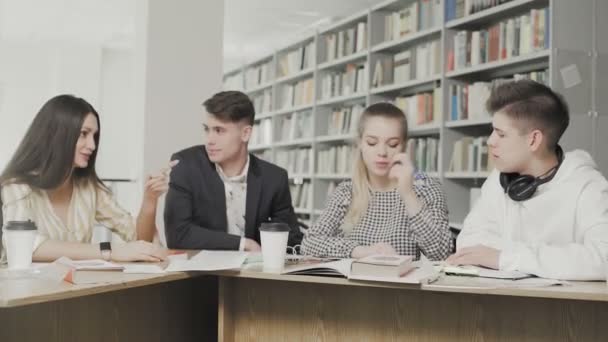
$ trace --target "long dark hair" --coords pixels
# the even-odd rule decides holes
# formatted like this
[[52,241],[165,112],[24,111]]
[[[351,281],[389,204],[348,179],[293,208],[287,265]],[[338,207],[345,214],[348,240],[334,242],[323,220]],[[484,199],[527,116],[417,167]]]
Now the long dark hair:
[[9,183],[22,183],[38,189],[50,190],[58,187],[71,177],[76,182],[89,181],[101,188],[106,188],[96,174],[95,167],[97,148],[93,151],[86,168],[73,168],[76,147],[84,121],[89,113],[95,116],[99,129],[94,136],[96,147],[99,146],[101,128],[97,111],[86,100],[70,95],[59,95],[48,100],[42,107],[32,122],[19,146],[4,171],[0,176],[0,186]]

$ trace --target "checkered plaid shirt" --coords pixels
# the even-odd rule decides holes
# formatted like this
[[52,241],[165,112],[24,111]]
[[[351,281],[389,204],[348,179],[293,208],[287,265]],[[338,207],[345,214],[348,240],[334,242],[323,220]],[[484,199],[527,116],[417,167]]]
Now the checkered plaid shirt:
[[422,202],[422,209],[415,215],[410,217],[406,210],[406,206],[397,190],[382,192],[373,192],[366,212],[355,226],[350,234],[346,235],[341,228],[352,199],[352,181],[346,181],[339,184],[327,203],[326,207],[318,221],[312,226],[305,236],[302,243],[302,250],[304,254],[327,257],[349,258],[354,248],[361,245],[366,246],[381,242],[389,243],[400,255],[412,255],[419,259],[420,253],[432,260],[443,260],[451,253],[451,234],[449,230],[447,204],[439,182],[423,174],[419,174],[414,186],[415,193]]

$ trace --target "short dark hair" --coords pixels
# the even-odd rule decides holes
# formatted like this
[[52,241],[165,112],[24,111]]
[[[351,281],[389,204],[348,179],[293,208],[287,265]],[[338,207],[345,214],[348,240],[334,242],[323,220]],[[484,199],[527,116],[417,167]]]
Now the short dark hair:
[[534,81],[525,79],[500,84],[493,89],[486,105],[487,110],[493,114],[499,111],[516,120],[524,121],[528,128],[540,129],[546,137],[547,145],[548,149],[554,149],[558,143],[561,137],[569,125],[569,110],[567,104],[561,95],[553,91],[549,87]]
[[206,100],[203,104],[208,113],[213,115],[223,121],[238,122],[244,120],[246,120],[248,124],[253,125],[255,114],[255,110],[252,102],[247,95],[239,91],[224,91],[215,94],[210,98]]

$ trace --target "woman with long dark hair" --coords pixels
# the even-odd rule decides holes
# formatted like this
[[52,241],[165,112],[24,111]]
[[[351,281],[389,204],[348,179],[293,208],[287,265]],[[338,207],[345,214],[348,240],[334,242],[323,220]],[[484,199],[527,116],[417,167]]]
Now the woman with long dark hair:
[[[159,174],[147,179],[141,210],[136,220],[116,203],[109,190],[98,177],[95,170],[95,164],[100,138],[100,125],[99,116],[95,109],[85,100],[71,95],[59,95],[47,101],[37,114],[12,158],[0,178],[4,222],[16,220],[33,220],[38,228],[33,257],[33,261],[51,261],[62,256],[78,259],[104,258],[119,261],[158,261],[166,258],[166,249],[151,243],[156,230],[155,219],[158,198],[167,190],[170,167]],[[128,242],[120,244],[91,244],[93,226],[97,223],[106,226]]]

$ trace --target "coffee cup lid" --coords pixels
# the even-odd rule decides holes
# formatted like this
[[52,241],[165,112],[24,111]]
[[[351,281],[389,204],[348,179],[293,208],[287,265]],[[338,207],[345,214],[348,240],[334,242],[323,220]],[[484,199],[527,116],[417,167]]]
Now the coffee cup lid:
[[26,220],[28,221],[11,221],[7,222],[4,228],[5,230],[16,231],[28,231],[37,230],[37,228],[34,222],[30,220]]
[[288,232],[290,231],[290,227],[285,223],[279,222],[264,222],[266,223],[262,223],[260,227],[260,231],[271,232]]

